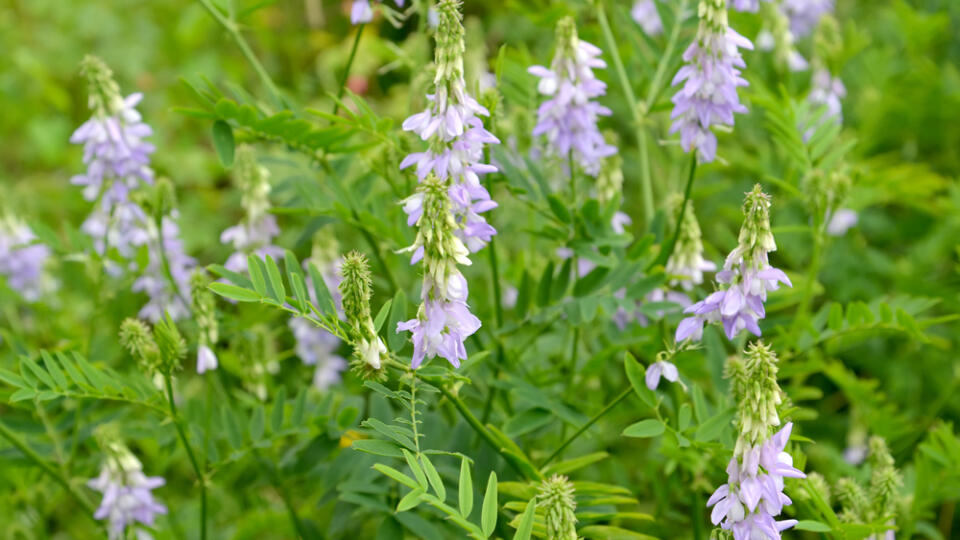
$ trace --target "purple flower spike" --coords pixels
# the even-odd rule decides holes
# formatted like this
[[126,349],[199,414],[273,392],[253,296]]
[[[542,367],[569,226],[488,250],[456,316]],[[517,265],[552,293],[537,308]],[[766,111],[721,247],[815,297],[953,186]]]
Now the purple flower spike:
[[594,45],[578,39],[574,22],[568,17],[560,21],[557,30],[557,52],[550,67],[532,66],[527,71],[540,78],[537,92],[550,98],[541,104],[538,110],[538,121],[533,130],[533,136],[545,135],[548,143],[547,150],[549,154],[564,159],[572,153],[574,160],[590,175],[595,177],[600,173],[603,158],[616,154],[616,148],[606,143],[597,126],[598,117],[611,115],[610,109],[590,100],[605,95],[607,85],[595,77],[593,69],[607,67],[600,57],[602,51]]
[[744,113],[748,110],[740,103],[736,88],[749,84],[740,75],[740,71],[745,65],[738,48],[753,49],[752,43],[728,26],[725,3],[701,2],[700,9],[701,19],[696,39],[683,54],[684,64],[673,79],[672,85],[683,84],[672,99],[675,106],[671,116],[673,120],[670,133],[680,132],[682,148],[688,152],[695,148],[703,161],[710,162],[716,158],[717,138],[709,128],[716,124],[734,126],[734,113]]

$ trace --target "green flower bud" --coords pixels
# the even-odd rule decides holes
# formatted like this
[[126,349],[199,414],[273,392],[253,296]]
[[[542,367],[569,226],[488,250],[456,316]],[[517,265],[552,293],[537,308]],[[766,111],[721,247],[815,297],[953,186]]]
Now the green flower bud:
[[241,204],[246,214],[246,221],[251,222],[258,222],[270,209],[269,195],[271,188],[269,181],[269,171],[258,163],[254,149],[248,145],[241,145],[237,147],[233,175],[234,183],[241,192]]
[[435,38],[436,42],[435,57],[436,68],[435,81],[439,91],[449,83],[464,79],[464,63],[463,59],[465,48],[464,38],[465,32],[462,22],[461,4],[460,0],[440,0],[436,6],[438,17],[438,25]]
[[371,315],[370,304],[372,293],[372,283],[367,258],[362,254],[354,251],[347,254],[341,265],[342,280],[339,289],[341,293],[343,310],[348,327],[349,338],[354,349],[352,361],[357,366],[365,368],[373,372],[379,372],[382,368],[382,361],[387,355],[386,347],[377,335]]
[[902,485],[902,480],[898,471],[895,466],[894,460],[883,438],[875,436],[869,440],[869,462],[872,469],[869,493],[872,518],[892,518],[896,516],[899,497],[899,491]]
[[123,101],[118,84],[114,81],[112,71],[100,58],[92,55],[86,55],[81,62],[81,73],[87,80],[89,91],[88,103],[90,109],[94,111],[96,115],[101,116],[112,115],[120,109]]
[[133,318],[126,318],[121,325],[119,337],[121,345],[137,360],[145,374],[152,375],[160,371],[162,361],[160,352],[151,330],[145,323]]
[[577,519],[575,515],[576,503],[574,497],[574,487],[567,477],[555,474],[550,478],[543,481],[538,489],[537,506],[543,509],[546,525],[546,537],[552,540],[578,540],[576,528]]
[[165,375],[169,375],[179,368],[182,361],[186,356],[187,352],[187,347],[185,341],[179,332],[175,324],[168,313],[165,318],[154,325],[154,333],[161,360],[160,371]]
[[868,517],[869,513],[869,503],[866,494],[861,486],[857,482],[850,478],[843,478],[836,484],[836,495],[843,509],[839,517],[842,521],[850,523],[869,521]]
[[192,310],[199,329],[199,345],[204,346],[210,346],[216,343],[218,339],[218,324],[216,316],[215,301],[213,294],[208,288],[210,281],[206,274],[202,271],[195,271],[191,277],[191,292]]
[[734,357],[728,360],[726,371],[732,382],[732,387],[738,400],[737,424],[740,430],[736,451],[738,455],[746,449],[767,440],[773,432],[775,427],[781,425],[777,407],[782,403],[783,394],[777,382],[777,357],[773,350],[761,341],[751,344],[745,352],[744,358]]
[[742,260],[748,268],[757,269],[766,268],[768,259],[767,253],[777,249],[773,234],[770,228],[770,196],[763,192],[760,184],[756,184],[751,192],[746,193],[743,209],[743,213],[745,217],[739,234],[738,245],[729,255],[724,268],[728,268]]

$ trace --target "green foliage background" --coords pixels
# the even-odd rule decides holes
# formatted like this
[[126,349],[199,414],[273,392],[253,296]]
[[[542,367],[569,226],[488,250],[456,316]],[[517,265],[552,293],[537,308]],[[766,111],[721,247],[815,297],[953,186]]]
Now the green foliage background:
[[[254,142],[273,179],[272,197],[283,233],[278,243],[305,259],[315,230],[332,226],[342,250],[357,249],[371,255],[375,312],[390,299],[412,316],[421,278],[397,251],[413,241],[398,202],[413,190],[415,179],[395,167],[420,142],[400,131],[401,120],[424,107],[432,50],[421,16],[396,29],[380,18],[364,30],[348,86],[359,93],[341,125],[344,140],[320,149],[329,168],[318,167],[292,136],[280,134],[269,141],[217,104],[221,97],[256,106],[267,115],[283,109],[228,35],[197,2],[5,0],[0,9],[0,209],[49,228],[60,244],[52,268],[60,292],[33,305],[0,285],[0,368],[26,378],[20,356],[41,359],[40,350],[81,355],[119,385],[147,385],[137,402],[98,390],[14,399],[17,384],[0,385],[0,420],[92,497],[81,482],[98,474],[100,456],[92,430],[113,421],[150,473],[169,481],[157,494],[172,511],[158,522],[156,538],[198,538],[196,481],[159,397],[115,339],[121,322],[143,304],[125,282],[98,282],[74,241],[89,205],[68,179],[82,169],[81,150],[67,139],[89,115],[78,61],[91,52],[110,64],[124,93],[144,92],[140,112],[155,129],[153,167],[176,184],[185,249],[203,265],[222,264],[232,250],[218,241],[220,232],[240,219],[239,195],[212,146],[212,119],[228,120],[238,140]],[[692,196],[710,260],[719,261],[736,243],[742,194],[758,181],[774,196],[773,225],[780,249],[772,256],[797,287],[771,296],[765,336],[781,354],[781,380],[798,433],[810,441],[796,444],[799,463],[829,479],[869,475],[842,460],[852,430],[885,436],[904,475],[901,537],[949,538],[960,533],[953,506],[960,495],[960,440],[953,425],[960,417],[957,317],[960,299],[960,70],[960,3],[951,0],[837,1],[841,28],[844,125],[834,144],[852,144],[843,160],[855,182],[847,205],[861,213],[859,226],[826,244],[818,271],[806,281],[814,249],[802,193],[804,142],[776,136],[775,123],[797,124],[810,73],[786,74],[765,51],[746,53],[748,87],[740,93],[751,112],[738,116],[734,133],[720,135],[723,162],[700,167]],[[546,164],[528,162],[494,176],[500,285],[520,288],[520,303],[498,323],[487,252],[477,253],[470,271],[471,305],[486,327],[470,345],[471,359],[456,375],[438,368],[419,397],[424,446],[472,457],[477,523],[488,474],[499,475],[501,512],[495,535],[509,538],[531,492],[524,474],[462,417],[455,401],[482,417],[493,387],[498,390],[487,420],[540,465],[564,440],[627,388],[625,350],[647,365],[671,338],[679,314],[673,311],[651,326],[618,331],[611,321],[613,284],[566,295],[570,271],[555,254],[556,247],[607,242],[610,273],[645,267],[665,236],[667,195],[682,190],[690,158],[666,142],[671,90],[661,88],[643,125],[651,160],[656,216],[642,215],[638,134],[627,98],[612,66],[598,75],[610,84],[603,102],[615,112],[602,126],[617,134],[625,179],[622,209],[634,218],[626,243],[591,231],[592,217],[586,207],[568,209],[582,223],[572,239],[537,179],[557,174]],[[265,305],[221,303],[221,370],[204,378],[192,373],[192,353],[177,381],[191,437],[209,448],[211,538],[292,538],[285,498],[291,501],[311,538],[462,537],[462,531],[432,508],[393,514],[405,491],[372,468],[376,462],[405,470],[404,460],[350,449],[351,440],[385,438],[364,419],[387,422],[404,413],[404,398],[366,388],[354,374],[329,393],[307,389],[313,372],[296,358],[284,314]],[[721,366],[738,349],[709,330],[702,350],[683,353],[675,359],[689,389],[664,384],[657,396],[633,392],[564,450],[563,459],[593,456],[560,469],[578,480],[625,487],[624,503],[598,505],[596,522],[660,538],[706,538],[709,532],[705,500],[722,479],[734,435],[721,416],[733,406]],[[609,52],[591,2],[466,1],[468,83],[472,89],[481,70],[499,71],[502,98],[494,110],[497,160],[525,154],[538,97],[526,66],[550,61],[555,21],[574,13],[583,38]],[[355,35],[340,2],[224,0],[215,4],[231,13],[295,116],[320,130],[330,119],[311,110],[329,111]],[[0,442],[0,521],[8,538],[91,538],[103,533],[83,508],[17,449]],[[644,100],[661,61],[669,81],[696,26],[689,18],[680,31],[679,46],[665,56],[666,36],[650,39],[629,19],[629,1],[604,1],[633,90]],[[263,379],[268,397],[262,404],[249,390],[251,364],[277,362],[280,371]],[[788,484],[797,520],[825,521],[797,484]],[[663,437],[621,437],[624,427],[646,418],[668,423]],[[460,481],[460,457],[440,454],[431,457],[449,487]],[[752,39],[761,26],[756,15],[731,14],[731,25]],[[401,361],[408,362],[411,348],[392,335],[393,314],[381,331]],[[645,273],[635,272],[629,297],[643,297]],[[809,293],[812,316],[797,328],[797,312]],[[790,531],[788,538],[817,538],[819,533]],[[194,347],[195,329],[187,322],[181,329]],[[835,528],[830,537],[858,537]],[[383,388],[402,389],[394,376]]]

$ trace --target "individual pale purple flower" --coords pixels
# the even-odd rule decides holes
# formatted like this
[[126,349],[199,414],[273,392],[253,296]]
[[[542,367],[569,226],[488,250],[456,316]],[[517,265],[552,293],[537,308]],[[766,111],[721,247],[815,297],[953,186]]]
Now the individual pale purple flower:
[[167,508],[155,499],[152,490],[164,485],[166,481],[161,477],[148,477],[143,474],[142,466],[138,459],[125,448],[116,445],[111,448],[110,455],[104,464],[99,477],[89,480],[87,486],[104,494],[101,503],[94,515],[94,519],[108,519],[108,536],[110,540],[119,540],[125,537],[127,527],[135,527],[139,523],[153,527],[157,515],[167,514]]
[[210,347],[206,345],[202,345],[198,347],[198,352],[196,369],[198,374],[201,374],[209,370],[215,370],[218,366],[218,360],[216,355]]
[[[746,12],[757,12],[759,9],[759,4],[760,0],[731,0],[731,7],[737,11]],[[770,0],[763,0],[768,1]]]
[[663,25],[654,0],[636,0],[633,5],[631,11],[631,17],[642,29],[648,36],[657,36],[663,33]]
[[611,220],[611,228],[618,234],[624,234],[626,230],[626,227],[632,224],[632,220],[629,215],[621,211],[616,211]]
[[183,243],[179,236],[179,228],[174,219],[176,215],[169,215],[162,219],[160,231],[153,222],[146,223],[144,236],[137,241],[147,245],[150,262],[133,284],[132,291],[146,293],[150,298],[138,313],[141,318],[156,322],[162,319],[167,312],[174,321],[189,316],[191,312],[189,302],[185,296],[190,289],[190,275],[196,264],[195,260],[184,252]]
[[44,273],[44,267],[50,255],[50,249],[45,245],[37,242],[36,236],[25,223],[11,216],[0,218],[0,273],[6,280],[7,287],[19,293],[28,302],[37,301],[48,288],[49,283]]
[[717,139],[710,127],[717,124],[734,126],[734,113],[747,113],[747,108],[740,103],[736,88],[749,84],[740,75],[740,70],[745,64],[737,48],[753,49],[751,42],[728,26],[725,0],[703,0],[700,4],[700,23],[696,39],[683,54],[685,65],[681,67],[672,81],[673,85],[683,84],[672,99],[675,106],[670,117],[674,120],[669,133],[680,132],[682,148],[688,152],[696,148],[702,161],[711,162],[716,158]]
[[[351,23],[355,25],[367,23],[371,22],[373,19],[373,11],[370,0],[353,0],[351,7]],[[394,0],[399,7],[404,7],[405,0]]]
[[646,370],[645,381],[647,387],[651,390],[656,390],[659,384],[661,377],[671,382],[676,382],[678,379],[678,372],[677,368],[672,362],[661,360],[650,365]]
[[736,335],[745,329],[758,336],[762,334],[757,321],[765,317],[764,303],[769,291],[777,290],[781,283],[793,287],[785,272],[771,266],[768,261],[768,253],[777,249],[769,224],[769,197],[756,185],[753,191],[748,193],[744,206],[745,219],[740,234],[740,243],[727,257],[722,271],[717,273],[716,280],[721,288],[683,311],[691,316],[683,319],[678,326],[675,337],[677,343],[686,340],[699,341],[702,337],[704,322],[722,322],[727,338],[733,340]]
[[600,173],[603,159],[616,153],[616,148],[606,142],[597,125],[598,117],[611,115],[609,109],[592,100],[606,94],[606,84],[595,77],[593,69],[607,67],[600,57],[602,51],[597,47],[578,38],[574,21],[570,16],[561,20],[557,27],[557,49],[550,68],[535,66],[529,67],[528,72],[540,78],[537,92],[550,98],[541,104],[538,110],[538,121],[533,130],[533,136],[547,136],[547,154],[564,159],[572,155],[574,161],[588,174],[595,177]]
[[809,34],[816,26],[819,22],[821,17],[834,10],[834,0],[783,0],[781,8],[784,13],[789,19],[791,31],[795,37],[801,38]]
[[821,107],[825,106],[827,109],[822,121],[833,119],[838,123],[842,123],[842,105],[841,101],[846,95],[846,89],[842,81],[837,77],[833,77],[828,69],[820,68],[815,71],[812,78],[812,87],[807,100],[816,107]]
[[827,223],[826,232],[832,236],[842,236],[851,228],[857,225],[859,218],[858,213],[854,210],[847,208],[840,208],[835,213],[827,216]]
[[431,173],[443,181],[450,180],[448,187],[453,215],[460,226],[456,231],[470,251],[475,252],[483,248],[497,232],[480,214],[497,207],[487,190],[480,182],[480,175],[496,172],[497,168],[483,162],[483,151],[486,144],[498,144],[499,140],[483,126],[480,116],[488,116],[489,112],[467,93],[463,69],[464,32],[458,2],[454,0],[442,0],[437,5],[439,20],[437,33],[435,92],[427,96],[429,103],[425,110],[406,119],[402,126],[404,130],[414,132],[430,145],[426,151],[413,153],[405,157],[400,165],[401,170],[416,165],[416,173],[421,182]]

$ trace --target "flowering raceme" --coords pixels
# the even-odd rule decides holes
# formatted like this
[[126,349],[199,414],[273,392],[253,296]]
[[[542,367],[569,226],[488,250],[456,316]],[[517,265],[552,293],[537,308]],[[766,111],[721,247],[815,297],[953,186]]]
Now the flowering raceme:
[[707,502],[707,506],[712,507],[711,522],[732,533],[735,540],[781,540],[780,532],[796,524],[796,520],[775,520],[785,506],[793,503],[784,493],[784,478],[805,478],[805,474],[794,467],[792,457],[785,451],[793,426],[789,422],[771,436],[773,429],[781,424],[776,407],[782,402],[782,393],[776,379],[776,354],[767,346],[761,342],[752,344],[745,353],[745,358],[733,357],[728,361],[726,376],[732,379],[732,388],[738,400],[737,422],[739,433],[733,456],[727,468],[728,482],[717,489]]
[[404,201],[404,210],[408,215],[408,222],[417,225],[419,229],[414,244],[404,250],[413,253],[411,263],[423,261],[424,273],[421,296],[422,302],[416,318],[398,324],[397,331],[411,331],[414,346],[413,367],[418,368],[425,358],[432,358],[438,355],[446,359],[455,367],[459,367],[460,361],[467,358],[464,341],[481,327],[481,322],[470,311],[466,302],[468,295],[467,281],[456,266],[471,264],[468,250],[456,232],[458,225],[452,212],[446,183],[432,175],[420,184],[418,192]]
[[761,332],[757,321],[765,316],[764,303],[768,292],[779,288],[780,283],[793,286],[785,273],[769,264],[768,253],[777,249],[769,224],[770,199],[757,184],[746,196],[743,209],[745,217],[739,236],[739,245],[728,255],[723,268],[716,276],[720,288],[705,299],[687,308],[683,312],[692,315],[682,320],[677,329],[675,338],[677,342],[689,339],[696,341],[701,340],[704,322],[722,322],[727,337],[731,340],[742,330],[746,329],[759,337]]
[[749,84],[740,75],[740,70],[745,64],[737,48],[753,49],[752,43],[728,26],[726,0],[701,0],[698,11],[700,21],[696,39],[683,54],[683,59],[686,63],[677,73],[673,80],[672,85],[683,84],[672,99],[675,106],[671,116],[673,120],[670,133],[680,132],[682,148],[688,152],[695,148],[704,162],[712,162],[716,156],[717,138],[709,128],[714,124],[734,125],[734,113],[744,113],[748,110],[740,103],[736,88]]
[[261,257],[271,256],[275,258],[283,257],[283,249],[271,244],[280,231],[274,216],[269,213],[270,207],[269,195],[270,191],[269,171],[257,163],[255,154],[252,148],[244,145],[237,148],[234,179],[242,194],[241,202],[245,215],[240,223],[223,231],[220,238],[222,243],[230,243],[236,251],[229,257],[224,266],[233,272],[246,272],[248,255],[255,254]]
[[50,255],[50,249],[46,246],[35,242],[36,236],[26,224],[10,215],[0,217],[0,275],[5,277],[7,286],[11,289],[17,291],[26,301],[37,301],[45,291],[47,283],[43,271],[45,265]]
[[164,485],[166,481],[161,477],[148,477],[143,474],[142,464],[127,448],[118,443],[111,443],[107,449],[108,458],[104,461],[100,475],[86,483],[89,487],[102,493],[104,497],[94,515],[94,519],[108,519],[108,536],[110,540],[119,540],[125,537],[127,527],[141,523],[147,526],[153,526],[156,516],[167,513],[167,508],[155,500],[152,490]]
[[430,144],[428,150],[410,154],[401,162],[400,169],[415,165],[418,178],[422,181],[431,173],[441,180],[449,180],[449,196],[456,221],[460,225],[456,232],[472,253],[481,250],[497,232],[481,215],[497,206],[486,189],[480,182],[479,176],[496,171],[496,167],[482,162],[484,145],[500,143],[498,139],[485,129],[479,116],[488,116],[489,112],[467,93],[463,66],[464,34],[458,0],[441,0],[437,5],[439,24],[436,34],[436,57],[435,93],[427,96],[430,103],[423,112],[412,115],[403,122],[403,129],[415,133]]
[[85,173],[72,177],[71,183],[82,186],[84,199],[98,202],[83,226],[83,230],[92,237],[99,253],[104,254],[111,248],[115,248],[125,257],[131,257],[138,227],[145,218],[141,209],[130,200],[130,192],[140,186],[153,184],[154,174],[149,165],[154,146],[143,139],[152,134],[152,128],[143,122],[135,107],[143,97],[139,93],[123,98],[109,68],[98,57],[86,56],[80,68],[89,83],[89,105],[93,113],[90,119],[78,128],[69,139],[71,143],[83,145],[83,160],[87,168]]
[[550,155],[565,159],[569,156],[589,174],[595,177],[600,173],[603,158],[616,153],[616,147],[607,144],[597,126],[598,117],[611,115],[610,109],[590,100],[606,94],[606,84],[595,77],[592,69],[607,67],[600,57],[601,49],[578,38],[575,23],[570,16],[558,22],[556,51],[550,68],[534,65],[527,70],[539,78],[538,93],[551,98],[543,102],[538,109],[538,121],[533,131],[534,136],[545,135],[548,143],[547,150]]

